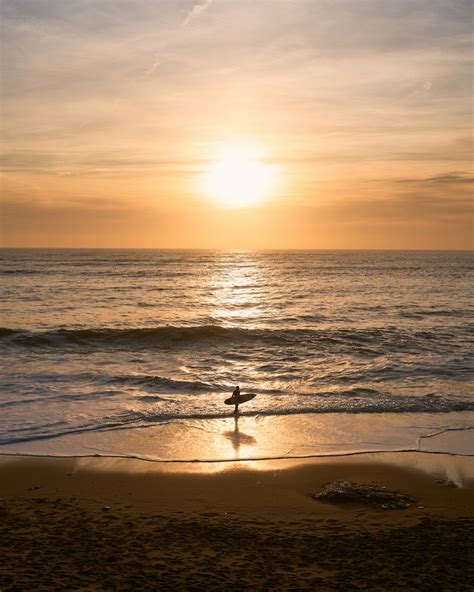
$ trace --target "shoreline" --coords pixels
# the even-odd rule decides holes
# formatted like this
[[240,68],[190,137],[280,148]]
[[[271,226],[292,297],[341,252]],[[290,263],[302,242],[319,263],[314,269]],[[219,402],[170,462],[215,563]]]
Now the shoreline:
[[213,466],[239,464],[244,465],[253,463],[257,464],[277,462],[282,462],[289,465],[304,462],[309,463],[320,460],[333,460],[356,457],[389,456],[405,455],[436,456],[444,457],[474,459],[474,454],[470,453],[429,450],[407,449],[358,450],[349,452],[317,453],[305,455],[285,456],[251,457],[204,459],[177,459],[173,458],[163,459],[122,454],[99,454],[95,453],[87,454],[52,454],[29,452],[0,452],[0,465],[3,459],[36,459],[69,460],[95,459],[99,462],[103,460],[118,460],[148,463],[159,465],[194,465]]
[[124,426],[119,428],[85,430],[55,435],[39,435],[20,441],[6,442],[0,445],[0,457],[4,455],[45,456],[54,458],[95,457],[128,458],[154,462],[183,463],[195,462],[230,463],[237,461],[267,461],[271,459],[306,460],[365,454],[412,453],[449,454],[455,456],[474,456],[474,412],[455,412],[432,414],[416,413],[357,413],[353,414],[333,413],[285,415],[249,415],[245,413],[236,417],[232,415],[209,419],[185,419]]
[[[49,590],[114,589],[245,590],[365,590],[406,589],[469,590],[469,577],[474,571],[469,555],[474,549],[474,458],[409,452],[323,458],[290,462],[277,460],[227,463],[158,464],[131,459],[77,458],[0,457],[0,512],[2,519],[0,550],[5,559],[0,569],[0,587],[4,592],[22,589]],[[328,483],[349,482],[380,487],[409,496],[414,499],[406,509],[386,509],[363,502],[335,503],[313,499]]]

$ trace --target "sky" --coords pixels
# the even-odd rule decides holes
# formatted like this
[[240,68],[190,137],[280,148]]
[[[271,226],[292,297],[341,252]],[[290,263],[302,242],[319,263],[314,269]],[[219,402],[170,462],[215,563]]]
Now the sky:
[[[107,247],[267,249],[473,249],[472,154],[472,2],[466,0],[90,0],[1,0],[2,141],[1,182],[2,202],[1,245],[9,247]],[[240,192],[249,193],[263,172],[269,181],[250,204]],[[206,179],[213,181],[223,171],[230,171],[213,194]],[[237,146],[240,154],[236,161],[227,156]]]

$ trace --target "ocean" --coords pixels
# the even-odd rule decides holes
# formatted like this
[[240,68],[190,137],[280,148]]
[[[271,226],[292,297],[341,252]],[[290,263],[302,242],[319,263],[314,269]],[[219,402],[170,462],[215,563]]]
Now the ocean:
[[[194,250],[84,250],[4,249],[0,251],[1,305],[0,454],[25,454],[131,456],[157,461],[218,460],[311,456],[385,450],[419,450],[474,455],[472,253],[440,251],[289,251],[231,252]],[[239,420],[232,417],[233,408],[222,404],[236,386],[258,397],[241,407]]]

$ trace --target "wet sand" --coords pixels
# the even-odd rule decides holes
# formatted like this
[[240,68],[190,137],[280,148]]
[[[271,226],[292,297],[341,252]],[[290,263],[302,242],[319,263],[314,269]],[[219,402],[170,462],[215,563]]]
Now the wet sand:
[[[297,462],[168,465],[121,459],[63,459],[8,457],[0,458],[0,590],[266,590],[472,590],[474,579],[474,459],[408,453],[384,455],[366,455]],[[312,498],[328,484],[341,481],[367,485],[405,494],[414,499],[406,509],[386,509],[360,501],[330,503]]]

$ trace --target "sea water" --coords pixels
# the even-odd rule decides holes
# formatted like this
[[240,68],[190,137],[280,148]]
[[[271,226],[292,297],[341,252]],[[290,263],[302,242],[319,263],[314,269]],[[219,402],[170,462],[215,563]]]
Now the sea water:
[[[0,453],[133,455],[154,460],[229,460],[236,456],[248,458],[298,456],[380,450],[408,449],[474,454],[472,254],[468,252],[376,251],[282,251],[238,252],[174,250],[5,250],[0,251],[1,304]],[[236,386],[258,397],[241,407],[238,423],[232,417],[232,408],[222,404]]]

